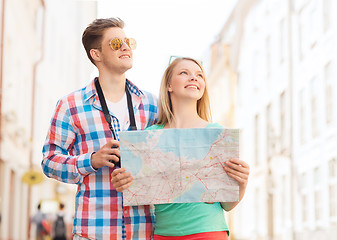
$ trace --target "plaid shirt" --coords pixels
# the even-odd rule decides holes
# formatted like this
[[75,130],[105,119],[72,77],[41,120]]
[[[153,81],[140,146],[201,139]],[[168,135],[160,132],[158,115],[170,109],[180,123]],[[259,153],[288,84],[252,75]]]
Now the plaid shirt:
[[[152,223],[154,219],[152,211],[149,206],[129,207],[122,205],[122,193],[116,191],[111,184],[110,177],[113,169],[106,167],[95,170],[91,165],[90,159],[93,152],[97,151],[104,145],[113,138],[112,134],[104,117],[95,87],[93,80],[89,85],[82,89],[74,92],[59,100],[48,133],[43,149],[43,156],[42,167],[46,176],[67,183],[78,184],[76,197],[74,225],[73,232],[83,237],[91,239],[152,239],[153,228]],[[157,116],[157,99],[152,94],[141,91],[127,79],[126,84],[131,93],[137,129],[143,129],[155,123]],[[117,118],[110,112],[117,137],[121,129]],[[126,126],[130,126],[128,114],[126,118]]]

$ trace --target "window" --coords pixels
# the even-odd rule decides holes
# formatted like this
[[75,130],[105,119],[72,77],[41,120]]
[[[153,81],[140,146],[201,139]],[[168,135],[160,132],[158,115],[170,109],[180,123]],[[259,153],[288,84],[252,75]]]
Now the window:
[[300,182],[300,187],[302,190],[308,187],[306,175],[306,173],[302,173],[301,175]]
[[310,9],[306,18],[307,26],[307,33],[306,37],[309,39],[308,45],[309,43],[308,48],[313,48],[316,46],[318,37],[319,37],[320,31],[320,25],[319,27],[320,20],[319,22],[320,16],[319,17],[320,12],[318,10],[317,1],[312,1],[310,2],[311,4]]
[[311,118],[312,132],[312,136],[313,138],[318,136],[319,132],[318,117],[318,80],[315,76],[311,81]]
[[286,30],[285,25],[285,20],[283,17],[280,22],[280,39],[279,37],[280,45],[279,50],[280,50],[279,54],[280,60],[281,65],[284,62],[285,58],[285,37],[286,33],[285,35]]
[[259,227],[260,217],[261,212],[260,208],[261,204],[260,202],[261,200],[260,195],[260,191],[257,187],[255,190],[255,207],[254,205],[255,211],[255,228],[258,232]]
[[303,223],[307,223],[308,221],[308,208],[309,210],[308,203],[307,195],[306,193],[302,193],[302,219]]
[[307,7],[305,7],[301,9],[298,16],[298,34],[299,40],[298,38],[299,46],[298,48],[299,52],[299,59],[302,60],[303,60],[305,53],[308,47],[308,34],[307,36],[308,30],[307,14],[308,15]]
[[259,124],[260,120],[259,119],[259,115],[257,115],[255,116],[254,125],[255,125],[254,127],[255,133],[254,131],[255,148],[255,165],[258,166],[260,161],[259,159],[260,155],[259,157],[260,153],[259,151],[260,145],[259,147],[260,137],[259,139],[260,131]]
[[281,218],[281,220],[284,226],[287,225],[284,223],[288,220],[286,220],[286,215],[287,211],[284,211],[285,208],[286,210],[289,205],[287,200],[289,195],[288,196],[287,185],[288,185],[287,176],[283,175],[282,178],[282,182],[279,184],[281,184],[282,192],[281,191],[282,197],[281,195],[282,201]]
[[337,160],[336,158],[332,158],[329,162],[329,209],[330,209],[329,213],[330,217],[336,221],[337,221]]
[[331,23],[331,0],[323,0],[323,15],[324,23],[323,28],[324,32],[328,31],[330,29]]
[[280,96],[280,138],[281,150],[284,151],[286,146],[286,135],[287,137],[286,130],[286,95],[284,91]]
[[266,39],[265,46],[265,53],[266,69],[266,74],[267,84],[269,84],[271,72],[271,54],[270,56],[271,50],[271,38],[269,35]]
[[337,159],[335,158],[334,158],[330,160],[329,163],[329,177],[332,178],[337,178]]
[[319,23],[318,18],[319,20],[318,14],[319,14],[316,1],[311,1],[310,4],[306,5],[300,10],[299,15],[298,24],[299,24],[298,28],[299,40],[299,51],[300,60],[303,60],[304,57],[308,52],[309,51],[316,46],[318,35],[319,37]]
[[336,219],[337,219],[337,185],[336,183],[329,186],[329,199],[330,217]]
[[298,57],[299,55],[298,59],[301,60],[303,59],[303,42],[302,37],[303,39],[302,35],[303,29],[301,21],[301,18],[302,10],[299,14],[298,25],[298,29],[297,33],[298,37]]
[[321,195],[322,197],[321,184],[322,175],[321,177],[321,171],[319,167],[318,167],[314,169],[314,206],[315,218],[318,222],[322,220],[322,208],[323,210]]
[[300,140],[301,144],[304,144],[306,140],[306,124],[305,120],[306,120],[305,97],[305,89],[301,90],[299,95],[300,119]]
[[333,80],[332,65],[330,61],[325,67],[324,71],[325,83],[325,112],[326,122],[328,125],[332,123],[334,119],[333,120],[334,112],[333,93]]
[[266,112],[266,134],[267,152],[267,157],[269,158],[272,156],[273,152],[273,148],[275,136],[273,129],[272,118],[272,106],[270,103],[267,107]]
[[307,190],[308,186],[307,179],[307,174],[302,172],[300,180],[301,194],[302,216],[302,220],[305,225],[308,221],[308,210],[309,212],[308,199]]
[[265,71],[263,61],[264,61],[264,57],[262,53],[258,51],[255,51],[254,55],[252,57],[252,77],[254,89],[254,91],[258,92],[260,89],[262,85],[262,80],[265,79],[265,74],[264,76]]

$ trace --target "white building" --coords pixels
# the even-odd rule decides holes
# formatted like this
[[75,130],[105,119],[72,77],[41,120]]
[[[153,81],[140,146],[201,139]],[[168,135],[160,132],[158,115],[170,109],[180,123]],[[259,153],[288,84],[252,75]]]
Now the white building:
[[[32,169],[42,172],[40,164],[42,157],[41,150],[57,99],[69,92],[79,88],[90,80],[90,75],[93,69],[92,65],[87,57],[81,41],[81,37],[84,29],[96,16],[97,9],[95,1],[58,0],[1,0],[3,8],[1,15],[4,25],[2,37],[3,41],[1,86],[1,124],[0,153],[0,212],[1,216],[0,231],[0,239],[28,239],[29,229],[29,218],[35,213],[38,202],[51,203],[57,201],[65,202],[67,211],[73,213],[74,203],[74,186],[68,186],[46,178],[42,184],[29,186],[21,180],[25,172]],[[31,238],[35,233],[34,229],[31,229]]]
[[[337,83],[336,78],[337,54],[337,2],[330,0],[287,0],[240,0],[225,24],[213,46],[213,62],[218,64],[211,66],[210,81],[214,99],[212,99],[215,120],[223,123],[233,121],[232,127],[242,128],[241,158],[250,164],[251,170],[248,188],[244,200],[232,214],[232,239],[306,239],[310,238],[325,239],[337,239],[337,233],[337,159]],[[229,108],[228,102],[234,105]]]
[[29,169],[30,165],[31,142],[30,139],[32,101],[32,86],[34,71],[34,66],[39,56],[41,46],[40,37],[36,20],[37,14],[44,7],[44,2],[40,0],[34,0],[29,2],[16,0],[12,1],[3,0],[3,36],[3,40],[2,65],[3,69],[1,78],[2,82],[1,111],[0,176],[0,210],[1,216],[0,239],[27,239],[29,212],[27,211],[29,204],[27,201],[29,193],[29,187],[21,182],[21,176]]

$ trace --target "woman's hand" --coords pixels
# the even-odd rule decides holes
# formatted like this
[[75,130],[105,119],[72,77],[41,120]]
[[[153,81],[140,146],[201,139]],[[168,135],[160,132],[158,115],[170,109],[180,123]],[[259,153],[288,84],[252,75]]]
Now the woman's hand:
[[225,162],[226,166],[225,165],[224,169],[228,175],[229,176],[236,180],[239,184],[239,200],[236,202],[227,202],[221,203],[222,208],[227,211],[229,211],[233,209],[242,199],[245,193],[248,182],[248,179],[250,171],[249,165],[245,162],[238,159],[229,159],[231,160]]
[[227,174],[231,177],[238,181],[240,188],[245,187],[247,186],[250,169],[248,164],[241,160],[237,159],[232,159],[230,160],[225,162],[226,166],[224,168]]
[[113,187],[117,190],[115,191],[121,192],[126,189],[132,184],[133,178],[130,172],[124,172],[127,170],[124,168],[117,168],[119,169],[115,169],[111,174],[111,181],[113,185]]

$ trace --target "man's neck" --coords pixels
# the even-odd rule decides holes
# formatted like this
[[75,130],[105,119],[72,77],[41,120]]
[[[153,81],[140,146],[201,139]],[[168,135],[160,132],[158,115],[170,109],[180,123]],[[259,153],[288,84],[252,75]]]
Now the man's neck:
[[113,75],[104,75],[100,74],[99,77],[99,81],[105,98],[110,101],[113,102],[118,102],[123,96],[125,92],[125,87],[126,81],[125,74],[111,76]]

